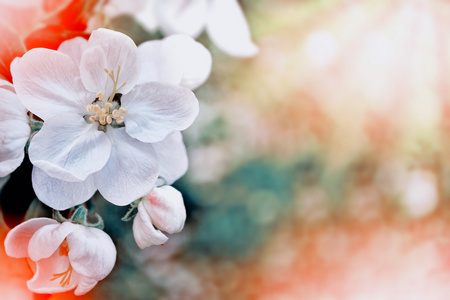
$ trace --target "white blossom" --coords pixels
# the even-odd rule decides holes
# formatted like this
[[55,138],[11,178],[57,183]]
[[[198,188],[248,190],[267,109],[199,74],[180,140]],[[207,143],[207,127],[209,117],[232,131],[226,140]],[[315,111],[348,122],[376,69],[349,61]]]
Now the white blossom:
[[106,13],[112,17],[122,14],[133,14],[140,23],[150,31],[160,28],[165,35],[184,34],[197,38],[205,29],[210,38],[217,47],[229,55],[239,57],[249,57],[255,55],[258,51],[258,47],[252,42],[249,28],[242,10],[237,0],[154,0],[148,1],[136,0],[124,2],[117,0],[113,0],[106,6]]
[[5,240],[5,248],[7,255],[17,258],[27,258],[36,263],[35,274],[27,283],[29,289],[36,293],[56,293],[68,291],[75,288],[75,295],[82,295],[91,290],[96,284],[110,273],[115,263],[116,257],[116,249],[110,237],[102,230],[68,222],[60,223],[50,218],[35,218],[22,223],[10,231]]
[[29,155],[34,167],[32,176],[34,190],[41,201],[58,210],[66,209],[88,200],[97,190],[109,201],[117,205],[126,205],[149,193],[160,173],[167,172],[174,168],[175,177],[184,172],[188,164],[173,165],[169,160],[179,160],[176,156],[185,152],[179,132],[187,128],[193,121],[198,113],[198,101],[190,90],[171,83],[142,80],[139,50],[130,38],[121,33],[105,29],[100,29],[93,32],[88,42],[79,38],[62,45],[58,51],[43,49],[32,49],[21,58],[13,72],[14,85],[21,102],[32,112],[45,121],[43,127],[30,142]]
[[30,127],[28,121],[27,110],[20,102],[16,94],[15,94],[13,86],[7,81],[0,79],[0,145],[0,177],[4,177],[11,173],[22,163],[24,156],[24,149],[30,134]]
[[142,249],[154,245],[162,245],[169,239],[162,231],[172,234],[179,232],[183,229],[186,218],[186,213],[181,193],[170,186],[164,186],[159,188],[155,188],[145,197],[138,203],[138,212],[133,222],[133,235],[138,246]]

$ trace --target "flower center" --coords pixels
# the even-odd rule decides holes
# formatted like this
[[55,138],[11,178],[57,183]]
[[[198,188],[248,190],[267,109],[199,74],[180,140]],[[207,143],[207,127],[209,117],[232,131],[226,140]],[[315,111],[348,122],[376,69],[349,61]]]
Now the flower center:
[[116,76],[114,75],[114,71],[105,69],[104,71],[106,72],[113,82],[113,89],[110,96],[106,99],[104,94],[101,90],[96,94],[96,98],[91,104],[87,105],[86,109],[88,113],[84,117],[87,122],[94,123],[99,123],[98,130],[106,131],[106,125],[110,125],[113,127],[123,127],[124,120],[123,115],[127,113],[126,109],[120,106],[120,100],[121,94],[118,94],[118,91],[127,83],[125,82],[119,87],[117,87],[120,70],[120,66],[118,66],[118,70]]
[[[69,284],[70,282],[71,277],[73,269],[69,261],[69,266],[67,270],[65,272],[53,274],[53,277],[49,280],[52,281],[61,278],[60,285],[63,287]],[[59,248],[59,255],[62,256],[68,256],[69,250],[70,250],[66,239],[64,239]]]

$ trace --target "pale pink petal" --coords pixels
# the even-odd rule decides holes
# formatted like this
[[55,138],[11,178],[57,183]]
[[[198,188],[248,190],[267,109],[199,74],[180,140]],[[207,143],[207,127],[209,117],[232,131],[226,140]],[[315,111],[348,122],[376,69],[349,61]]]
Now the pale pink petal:
[[51,177],[42,170],[37,167],[33,167],[32,178],[33,189],[38,199],[45,204],[57,210],[64,210],[83,203],[90,199],[94,194],[97,189],[94,184],[94,180],[92,175],[87,177],[86,181],[76,182],[68,182]]
[[110,237],[103,231],[99,229],[82,226],[78,226],[77,230],[71,233],[67,238],[69,249],[69,258],[74,270],[83,275],[98,281],[104,279],[111,271],[115,263],[116,257],[116,249]]
[[35,135],[30,144],[29,151],[30,160],[36,166],[42,169],[49,175],[58,179],[69,181],[83,181],[91,174],[99,170],[105,165],[108,160],[111,149],[111,145],[107,137],[103,131],[99,131],[97,122],[88,124],[82,117],[74,114],[62,114],[46,120],[42,129]]
[[237,0],[214,0],[211,4],[211,8],[208,17],[206,29],[210,38],[219,49],[232,56],[241,57],[249,57],[255,55],[258,51],[258,47],[252,42],[249,28],[246,20]]
[[74,294],[77,296],[83,295],[85,294],[94,288],[98,282],[98,280],[84,276],[85,277],[81,277],[81,278],[76,289],[75,288]]
[[84,116],[86,110],[86,106],[95,100],[95,94],[88,92],[83,86],[81,82],[79,69],[75,62],[67,55],[56,51],[41,48],[37,48],[29,51],[23,56],[14,71],[14,77],[13,79],[16,92],[24,106],[45,121],[51,117],[67,112],[74,113]]
[[112,144],[112,148],[110,157],[107,163],[102,170],[94,174],[95,185],[104,198],[116,205],[127,205],[133,201],[149,193],[158,176],[159,170],[156,154],[151,144],[143,143],[131,137],[125,132],[125,128],[108,128],[107,132]]
[[175,35],[167,37],[164,41],[164,45],[167,53],[170,49],[176,56],[182,70],[182,77],[179,85],[193,90],[203,84],[210,75],[212,64],[212,58],[210,52],[201,44],[197,42],[187,35]]
[[4,177],[14,171],[22,162],[24,155],[24,148],[29,137],[30,133],[30,127],[28,123],[27,110],[20,102],[17,96],[8,89],[0,88],[0,105],[2,112],[0,115],[0,137],[0,177]]
[[137,86],[131,93],[122,96],[122,106],[129,111],[124,116],[126,130],[129,135],[142,141],[147,143],[160,141],[173,132],[183,130],[190,126],[193,122],[198,113],[199,107],[198,101],[193,93],[188,89],[170,84],[154,82],[150,82]]
[[155,229],[149,216],[141,201],[138,205],[138,213],[135,217],[133,221],[133,234],[136,242],[139,248],[143,249],[150,246],[155,245],[160,245],[165,243],[169,239],[159,230]]
[[208,0],[166,0],[157,2],[157,15],[159,19],[159,25],[161,29],[166,35],[179,34],[186,34],[195,38],[203,31],[207,20],[208,8]]
[[28,257],[28,245],[31,238],[36,231],[42,227],[51,224],[59,224],[58,222],[52,219],[48,218],[34,218],[26,221],[18,225],[10,231],[8,233],[4,242],[6,254],[11,257],[20,258],[24,257]]
[[126,83],[119,91],[121,93],[128,93],[135,85],[138,79],[140,71],[137,48],[132,39],[122,33],[102,28],[93,31],[90,38],[86,49],[82,56],[80,66],[81,74],[81,78],[85,87],[90,91],[95,92],[103,91],[108,98],[113,88],[113,82],[104,70],[105,68],[110,71],[114,71],[114,78],[117,74],[120,65],[120,72],[118,77],[117,88]]
[[170,185],[178,179],[185,174],[188,168],[188,159],[185,145],[184,144],[182,134],[179,132],[174,132],[163,140],[159,142],[153,143],[152,145],[156,152],[160,166],[160,171],[159,176],[163,177],[166,183]]
[[138,84],[152,81],[165,82],[174,84],[178,84],[181,82],[183,70],[182,69],[181,63],[178,58],[172,47],[163,41],[149,41],[141,44],[138,48],[139,57],[141,62],[141,70]]
[[[82,275],[76,272],[74,269],[70,270],[69,259],[67,256],[59,255],[59,251],[55,251],[50,257],[36,261],[36,272],[32,279],[27,282],[28,288],[35,293],[40,293],[49,294],[66,292],[75,288],[82,279]],[[53,280],[55,274],[63,273],[66,272],[67,277],[62,276]],[[64,279],[68,280],[67,285],[64,285]]]
[[38,261],[50,257],[53,253],[59,249],[59,247],[66,237],[79,227],[81,225],[76,225],[69,222],[63,222],[65,223],[52,224],[44,226],[37,230],[31,238],[28,245],[28,251],[30,259],[37,262]]
[[183,229],[186,218],[186,212],[182,196],[180,192],[171,186],[165,186],[158,188],[154,188],[151,193],[142,200],[144,207],[149,214],[153,224],[159,229],[171,234],[179,232]]
[[[9,90],[10,91],[15,93],[15,90],[13,85],[8,81],[0,78],[0,88]],[[19,58],[17,57],[12,61],[18,61]]]
[[81,57],[83,53],[87,46],[87,40],[81,37],[75,37],[75,38],[62,42],[58,49],[58,51],[66,54],[72,58],[78,66],[80,65]]

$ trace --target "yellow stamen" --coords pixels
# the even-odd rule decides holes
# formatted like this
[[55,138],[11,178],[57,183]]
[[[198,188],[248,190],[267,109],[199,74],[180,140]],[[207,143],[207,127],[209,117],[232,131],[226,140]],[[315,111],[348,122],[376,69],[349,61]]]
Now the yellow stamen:
[[113,104],[112,106],[112,103],[108,102],[106,104],[105,102],[104,108],[106,113],[108,113],[110,108],[112,108]]
[[108,124],[112,124],[113,119],[112,118],[109,114],[106,118],[106,123]]
[[113,82],[113,90],[111,93],[111,94],[108,99],[108,102],[112,102],[116,93],[124,86],[125,86],[126,82],[124,82],[118,89],[117,87],[119,76],[119,75],[121,68],[119,64],[118,69],[116,76],[114,76],[114,72],[113,70],[109,71],[109,70],[105,68],[104,71],[106,72]]
[[92,103],[91,105],[90,103],[86,108],[87,112],[91,112],[91,111],[93,107]]
[[127,111],[124,107],[120,107],[119,109],[120,113],[125,114],[127,113]]
[[101,111],[101,107],[99,105],[95,104],[92,109],[93,109],[94,113],[98,114],[99,111]]
[[106,125],[106,120],[105,122],[106,117],[107,116],[103,115],[99,117],[99,123],[102,125]]
[[98,93],[97,91],[96,98],[98,98],[101,102],[104,98],[104,93],[102,91],[99,91]]
[[53,277],[49,280],[52,281],[53,281],[61,277],[62,277],[60,284],[63,288],[64,287],[70,284],[70,281],[73,269],[69,261],[69,266],[67,270],[65,272],[53,274]]

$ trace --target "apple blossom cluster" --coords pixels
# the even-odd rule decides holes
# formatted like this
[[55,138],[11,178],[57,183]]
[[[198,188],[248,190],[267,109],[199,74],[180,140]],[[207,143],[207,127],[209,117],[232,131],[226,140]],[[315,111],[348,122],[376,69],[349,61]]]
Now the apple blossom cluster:
[[[194,39],[204,27],[218,46],[226,52],[244,56],[254,55],[257,49],[250,39],[249,31],[241,10],[235,1],[156,1],[153,7],[160,18],[160,26],[167,35],[164,39],[147,41],[137,46],[130,37],[120,32],[103,28],[92,31],[89,38],[77,37],[62,42],[57,49],[33,48],[11,62],[12,83],[0,78],[1,127],[0,134],[0,177],[7,176],[20,166],[26,154],[32,164],[32,186],[38,200],[53,209],[53,218],[41,217],[28,219],[11,230],[5,240],[5,251],[10,257],[27,258],[35,266],[34,275],[27,283],[30,290],[36,293],[57,293],[75,289],[75,295],[85,294],[110,273],[116,261],[116,248],[111,238],[103,231],[104,223],[100,215],[88,211],[86,203],[97,193],[114,205],[132,207],[122,220],[133,221],[132,233],[139,249],[163,244],[169,239],[164,233],[173,234],[183,230],[186,217],[182,194],[170,185],[187,172],[188,164],[187,152],[181,132],[193,123],[199,111],[199,103],[193,91],[207,80],[211,71],[212,59],[210,52]],[[218,12],[221,8],[239,15],[238,28],[231,27],[235,32],[225,33]],[[229,41],[233,49],[227,46],[227,35],[239,40]],[[195,15],[199,13],[205,16],[200,20]],[[177,15],[186,6],[181,18]]]

